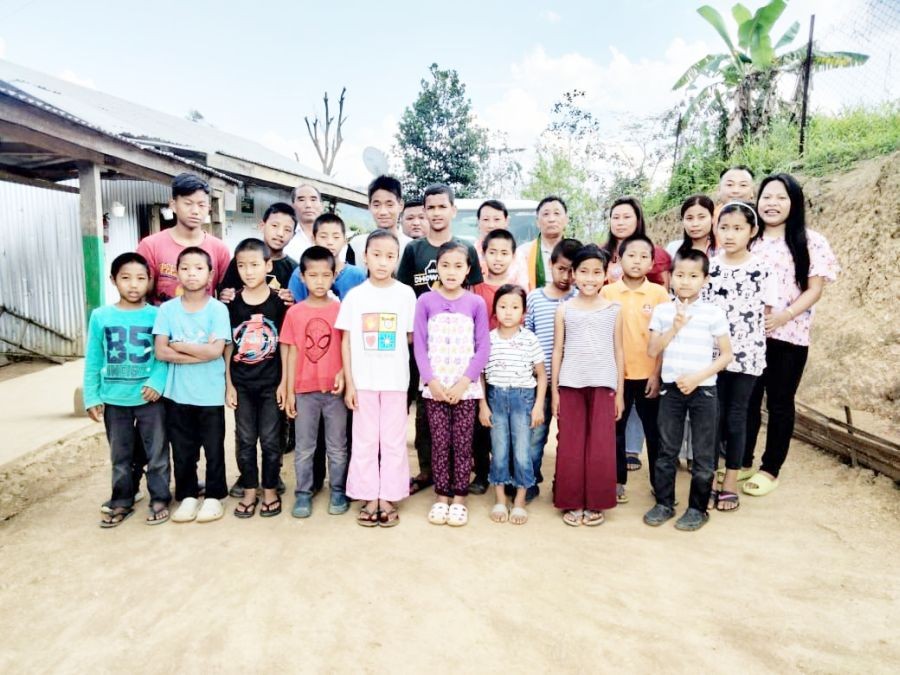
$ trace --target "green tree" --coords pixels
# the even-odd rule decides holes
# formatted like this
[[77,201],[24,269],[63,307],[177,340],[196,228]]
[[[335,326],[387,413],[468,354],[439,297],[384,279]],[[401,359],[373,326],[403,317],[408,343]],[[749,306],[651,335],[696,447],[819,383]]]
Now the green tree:
[[449,184],[461,198],[467,196],[477,189],[479,166],[486,162],[488,153],[487,133],[475,123],[470,102],[455,70],[441,70],[436,63],[429,68],[430,77],[421,81],[422,89],[415,102],[404,110],[396,137],[398,154],[403,165],[404,189],[411,194],[421,194],[427,185],[438,182]]
[[[778,80],[785,75],[796,75],[801,79],[806,57],[806,45],[779,54],[777,51],[791,44],[800,30],[800,23],[795,21],[774,45],[772,33],[775,25],[787,6],[787,0],[772,0],[752,13],[741,2],[733,5],[732,14],[736,24],[737,45],[732,39],[725,21],[718,11],[706,4],[696,11],[717,31],[729,50],[725,53],[708,54],[690,67],[673,85],[675,90],[688,86],[688,90],[697,90],[690,98],[684,114],[684,124],[689,123],[694,114],[703,113],[718,122],[717,135],[723,139],[722,154],[730,154],[748,138],[767,128],[774,114],[781,109],[794,111],[803,87],[798,85],[792,101],[782,101],[778,92]],[[813,48],[811,70],[816,71],[861,65],[869,59],[867,55],[851,52],[826,52]],[[698,89],[699,83],[707,78],[713,80]]]

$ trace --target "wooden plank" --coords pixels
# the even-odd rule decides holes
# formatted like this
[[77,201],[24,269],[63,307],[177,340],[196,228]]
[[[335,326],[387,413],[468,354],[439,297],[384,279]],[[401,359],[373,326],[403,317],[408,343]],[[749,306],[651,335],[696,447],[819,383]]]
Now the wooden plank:
[[0,181],[9,182],[26,185],[47,189],[77,194],[79,193],[79,188],[72,186],[62,185],[49,181],[37,178],[23,176],[0,169]]

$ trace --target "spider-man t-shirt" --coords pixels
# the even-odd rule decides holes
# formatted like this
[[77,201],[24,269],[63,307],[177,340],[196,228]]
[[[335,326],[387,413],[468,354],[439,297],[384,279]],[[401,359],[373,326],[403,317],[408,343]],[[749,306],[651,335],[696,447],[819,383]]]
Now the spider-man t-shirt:
[[230,367],[232,383],[237,387],[260,389],[276,388],[281,380],[281,361],[279,353],[279,336],[287,309],[275,290],[270,290],[269,296],[262,304],[254,305],[247,304],[239,292],[228,306],[234,347]]
[[295,372],[295,393],[328,392],[333,390],[336,375],[342,369],[341,346],[341,331],[334,327],[341,303],[335,300],[324,306],[311,306],[307,300],[294,305],[288,311],[285,319],[281,337],[283,343],[296,346],[297,352]]

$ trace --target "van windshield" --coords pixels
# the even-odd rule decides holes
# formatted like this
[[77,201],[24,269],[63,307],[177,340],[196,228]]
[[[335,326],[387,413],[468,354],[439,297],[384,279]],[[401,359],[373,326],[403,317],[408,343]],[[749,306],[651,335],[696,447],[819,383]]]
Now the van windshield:
[[[514,210],[510,209],[509,228],[516,240],[517,245],[536,238],[538,231],[536,224],[536,212],[532,209],[526,209]],[[476,209],[460,209],[453,221],[452,226],[453,236],[473,243],[478,237],[478,227]]]

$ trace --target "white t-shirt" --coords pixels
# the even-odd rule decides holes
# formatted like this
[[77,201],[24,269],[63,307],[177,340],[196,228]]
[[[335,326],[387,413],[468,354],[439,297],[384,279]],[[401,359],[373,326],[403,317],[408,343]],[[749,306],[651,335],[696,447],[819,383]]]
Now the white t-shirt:
[[[369,233],[360,233],[351,238],[348,244],[349,247],[353,249],[355,257],[355,264],[365,270],[367,269],[365,262],[365,244]],[[397,259],[398,267],[406,245],[413,240],[405,234],[398,228],[396,233],[399,243],[399,253]]]
[[537,383],[533,367],[544,362],[544,353],[537,336],[530,330],[522,328],[512,337],[507,339],[500,336],[497,329],[490,331],[491,351],[485,371],[485,379],[489,385],[502,388],[535,388]]
[[[662,362],[661,378],[664,383],[674,383],[680,376],[697,372],[706,368],[712,363],[718,338],[729,334],[729,325],[724,311],[716,305],[698,299],[684,309],[690,319],[681,329],[664,350]],[[658,305],[654,307],[649,326],[650,331],[660,334],[668,330],[673,325],[677,307],[673,302]],[[701,382],[699,386],[714,386],[716,382],[716,374]]]
[[406,391],[409,383],[409,355],[408,334],[412,333],[417,298],[411,288],[395,280],[389,287],[376,287],[368,280],[350,291],[341,304],[335,327],[350,333],[351,359],[351,370],[355,387],[360,390],[379,391]]

